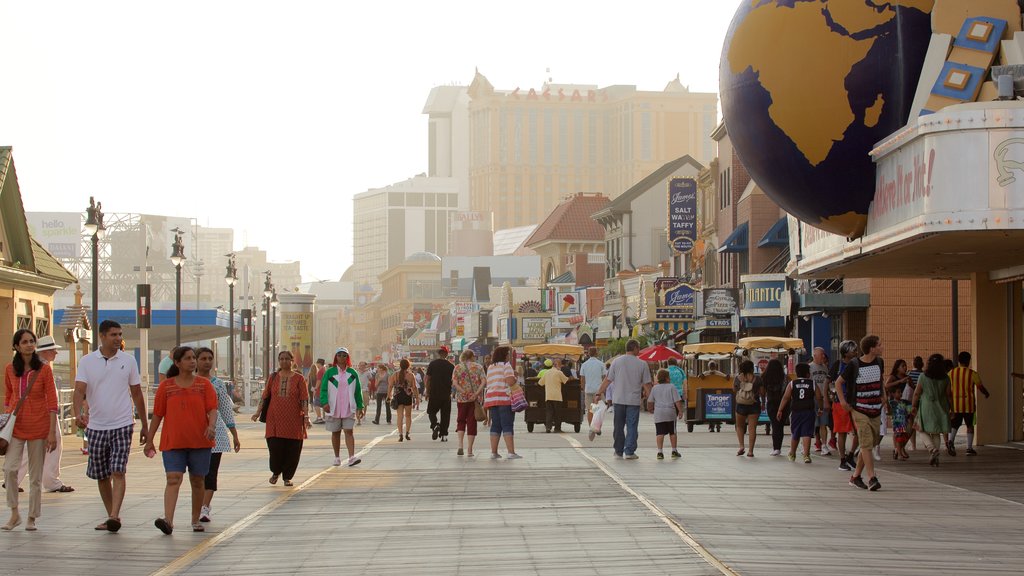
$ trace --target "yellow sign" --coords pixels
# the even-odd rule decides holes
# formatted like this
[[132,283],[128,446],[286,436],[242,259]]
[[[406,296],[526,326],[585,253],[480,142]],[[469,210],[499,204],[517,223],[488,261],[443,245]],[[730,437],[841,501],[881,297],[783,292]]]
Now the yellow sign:
[[314,362],[313,353],[313,314],[309,312],[280,312],[281,327],[280,340],[281,350],[287,350],[291,352],[298,367],[307,372]]

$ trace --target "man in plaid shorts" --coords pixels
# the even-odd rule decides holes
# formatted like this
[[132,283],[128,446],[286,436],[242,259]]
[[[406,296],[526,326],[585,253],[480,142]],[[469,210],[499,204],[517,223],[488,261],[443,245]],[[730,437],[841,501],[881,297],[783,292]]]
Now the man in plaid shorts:
[[[122,328],[117,322],[106,320],[99,325],[99,349],[83,357],[79,363],[73,398],[73,409],[78,427],[85,428],[90,449],[86,473],[88,477],[97,480],[100,494],[107,512],[107,519],[95,529],[116,532],[121,528],[120,510],[126,491],[125,473],[132,442],[134,421],[133,406],[141,421],[140,441],[145,444],[148,428],[147,413],[138,366],[134,357],[120,350],[122,339]],[[83,402],[88,399],[88,414],[82,414]]]

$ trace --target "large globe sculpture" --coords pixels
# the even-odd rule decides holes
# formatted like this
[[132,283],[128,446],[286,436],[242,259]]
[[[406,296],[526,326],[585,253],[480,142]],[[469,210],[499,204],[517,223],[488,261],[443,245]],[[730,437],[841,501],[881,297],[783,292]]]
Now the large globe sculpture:
[[743,0],[727,34],[720,65],[720,91],[725,122],[731,141],[745,168],[766,194],[787,211],[813,226],[851,238],[862,235],[874,189],[874,167],[869,155],[873,145],[906,124],[930,38],[933,0]]

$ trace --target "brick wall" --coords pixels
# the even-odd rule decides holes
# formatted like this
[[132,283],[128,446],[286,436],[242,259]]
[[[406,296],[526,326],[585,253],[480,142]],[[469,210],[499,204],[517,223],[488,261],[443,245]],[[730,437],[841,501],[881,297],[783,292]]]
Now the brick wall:
[[[950,280],[935,280],[889,278],[869,280],[871,303],[867,315],[866,331],[881,336],[885,349],[885,357],[891,361],[900,358],[910,360],[917,355],[926,356],[936,351],[948,357],[952,352],[951,285]],[[956,350],[970,350],[971,340],[971,289],[969,281],[959,281],[959,345]],[[858,331],[848,324],[848,331],[855,340]]]

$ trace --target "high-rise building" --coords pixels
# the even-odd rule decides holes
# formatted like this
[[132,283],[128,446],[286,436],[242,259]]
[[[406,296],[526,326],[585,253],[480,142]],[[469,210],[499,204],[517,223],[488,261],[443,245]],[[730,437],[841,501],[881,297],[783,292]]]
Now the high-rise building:
[[617,85],[600,88],[595,85],[545,83],[540,90],[498,90],[478,71],[468,89],[469,131],[469,210],[493,212],[495,230],[539,223],[555,208],[563,197],[580,192],[603,194],[611,199],[673,159],[688,155],[705,164],[715,155],[710,135],[717,123],[717,94],[691,92],[676,77],[660,92],[638,90],[635,86]]
[[403,262],[409,255],[419,252],[428,252],[442,256],[448,254],[450,225],[454,215],[460,210],[457,178],[429,177],[421,175],[386,187],[357,194],[354,198],[353,253],[355,282],[379,288],[380,284],[378,276],[390,267]]
[[382,188],[368,190],[355,196],[353,204],[353,277],[356,284],[372,286],[375,290],[381,287],[378,276],[390,267],[404,262],[407,257],[418,252],[427,252],[443,256],[447,255],[451,246],[450,234],[453,215],[468,208],[468,94],[465,86],[441,86],[431,89],[422,112],[428,116],[428,172]]

